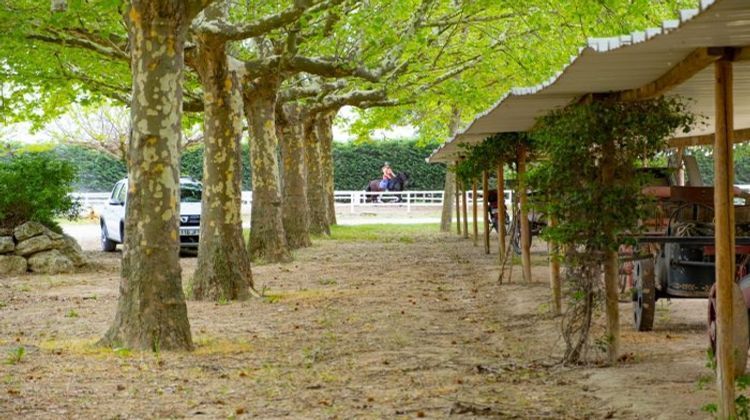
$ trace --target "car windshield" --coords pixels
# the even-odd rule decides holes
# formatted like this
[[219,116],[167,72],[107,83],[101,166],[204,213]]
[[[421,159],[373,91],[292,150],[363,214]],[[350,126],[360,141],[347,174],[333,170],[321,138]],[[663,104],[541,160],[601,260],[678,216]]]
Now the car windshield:
[[201,189],[199,185],[181,184],[181,202],[190,203],[201,203]]

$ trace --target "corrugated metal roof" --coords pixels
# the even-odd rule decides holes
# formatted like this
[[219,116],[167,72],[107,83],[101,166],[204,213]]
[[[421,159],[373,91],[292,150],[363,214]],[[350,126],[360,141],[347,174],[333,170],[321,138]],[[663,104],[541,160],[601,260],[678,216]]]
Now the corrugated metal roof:
[[[533,127],[537,118],[555,109],[566,105],[589,93],[605,93],[639,88],[659,78],[696,49],[708,47],[750,47],[750,0],[702,0],[699,10],[681,10],[679,20],[667,20],[660,27],[616,37],[590,39],[587,47],[581,49],[561,71],[548,81],[533,87],[514,88],[489,109],[476,117],[468,127],[435,151],[429,158],[430,162],[451,162],[460,151],[459,144],[480,142],[492,134],[503,132],[528,131]],[[691,100],[691,110],[704,117],[705,125],[698,126],[688,135],[713,134],[714,92],[713,66],[709,66],[686,82],[669,91],[667,95],[680,95]],[[735,129],[750,128],[750,100],[744,100],[750,97],[750,63],[738,62],[734,64]]]

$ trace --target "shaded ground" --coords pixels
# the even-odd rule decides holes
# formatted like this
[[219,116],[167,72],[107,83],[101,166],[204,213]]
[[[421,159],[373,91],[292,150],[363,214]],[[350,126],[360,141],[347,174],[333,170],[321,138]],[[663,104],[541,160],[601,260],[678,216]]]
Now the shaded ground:
[[[254,266],[255,284],[266,293],[266,298],[227,304],[189,302],[189,313],[196,349],[192,354],[157,354],[95,348],[94,343],[102,335],[114,315],[119,274],[119,254],[88,253],[99,268],[86,273],[54,276],[30,275],[0,279],[0,363],[0,418],[78,418],[225,417],[361,418],[476,416],[532,418],[704,418],[699,408],[716,397],[712,380],[701,391],[698,384],[712,372],[705,367],[704,301],[677,301],[660,303],[655,332],[635,334],[630,326],[629,305],[622,304],[625,362],[615,368],[556,366],[563,344],[558,334],[560,320],[547,315],[547,270],[544,255],[535,254],[534,284],[497,285],[497,255],[485,256],[480,249],[454,235],[435,234],[436,226],[412,227],[360,235],[367,240],[353,241],[357,231],[338,231],[342,240],[317,240],[312,248],[297,252],[294,264]],[[195,268],[195,258],[182,259],[185,280]],[[20,345],[27,351],[17,362],[10,356]]]

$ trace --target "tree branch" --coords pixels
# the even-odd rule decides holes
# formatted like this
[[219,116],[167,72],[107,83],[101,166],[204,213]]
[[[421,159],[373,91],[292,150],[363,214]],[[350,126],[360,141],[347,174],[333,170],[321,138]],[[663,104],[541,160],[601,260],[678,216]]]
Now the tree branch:
[[344,94],[333,96],[328,96],[318,103],[310,107],[309,114],[318,114],[323,112],[336,110],[344,106],[358,106],[363,103],[376,102],[382,102],[387,101],[387,93],[382,89],[376,90],[356,90]]
[[259,36],[297,21],[303,14],[318,12],[342,3],[345,0],[325,0],[313,5],[313,0],[295,0],[293,6],[277,14],[249,23],[236,25],[224,20],[216,20],[196,19],[193,25],[193,30],[200,33],[216,35],[228,41],[233,40],[242,40]]
[[96,41],[89,39],[71,36],[65,32],[48,29],[49,34],[44,34],[40,33],[27,35],[26,38],[32,40],[41,41],[47,43],[65,46],[73,46],[89,50],[97,53],[117,60],[130,62],[130,55],[126,52],[118,48],[109,39],[105,44],[103,40]]
[[302,99],[325,95],[331,92],[345,88],[348,83],[344,80],[338,80],[331,83],[321,83],[323,84],[316,83],[311,85],[298,87],[290,87],[280,92],[278,96],[278,101],[282,103]]
[[378,82],[385,72],[385,68],[370,69],[363,66],[357,66],[349,63],[341,62],[320,58],[314,58],[298,56],[294,56],[285,60],[285,70],[303,72],[324,77],[340,78],[345,77],[357,77],[370,82]]

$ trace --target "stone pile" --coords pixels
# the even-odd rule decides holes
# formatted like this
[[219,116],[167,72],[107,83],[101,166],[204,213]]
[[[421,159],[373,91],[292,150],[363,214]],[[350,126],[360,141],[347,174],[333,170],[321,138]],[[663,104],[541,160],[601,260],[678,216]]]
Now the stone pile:
[[72,237],[52,231],[40,223],[34,222],[28,222],[13,229],[0,229],[0,275],[17,275],[29,271],[49,274],[68,273],[87,263],[78,244]]

